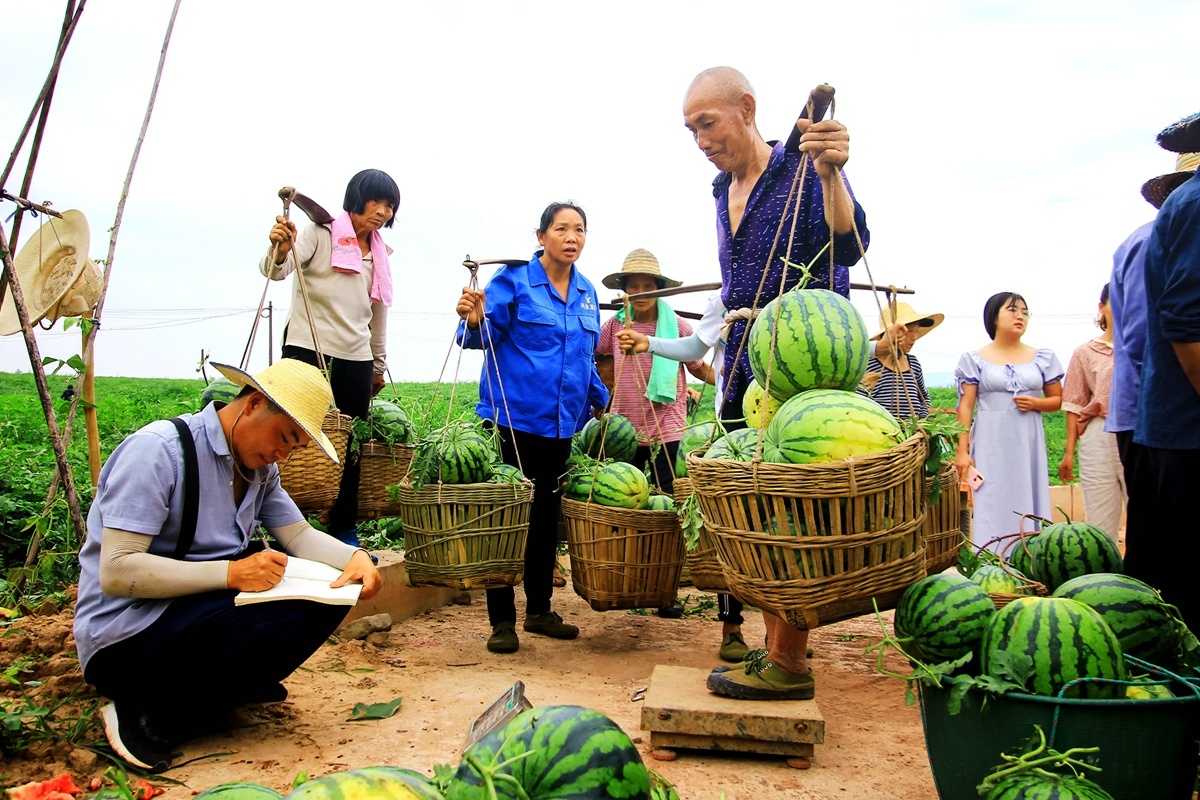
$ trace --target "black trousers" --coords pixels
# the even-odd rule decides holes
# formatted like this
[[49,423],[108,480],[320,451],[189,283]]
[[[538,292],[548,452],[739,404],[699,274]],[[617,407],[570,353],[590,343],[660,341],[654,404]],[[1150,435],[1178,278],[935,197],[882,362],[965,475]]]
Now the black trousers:
[[653,449],[650,445],[638,446],[632,464],[640,469],[644,469],[650,465],[654,485],[667,494],[673,494],[673,488],[675,475],[674,466],[679,448],[679,441],[664,442],[658,449],[657,455],[652,458]]
[[235,607],[235,591],[225,590],[178,598],[145,630],[95,653],[85,669],[85,679],[116,704],[122,713],[149,714],[152,728],[175,744],[223,727],[231,711],[263,687],[269,687],[287,678],[320,647],[346,616],[350,607],[297,600],[281,600]]
[[1118,434],[1118,445],[1126,478],[1129,498],[1127,512],[1125,573],[1160,590],[1165,601],[1178,607],[1188,628],[1200,631],[1200,593],[1195,592],[1194,579],[1184,565],[1194,564],[1200,556],[1200,536],[1196,536],[1195,494],[1200,478],[1200,450],[1183,450],[1151,448],[1132,442],[1132,432]]
[[[374,366],[372,361],[361,362],[326,358],[330,370],[330,380],[335,404],[342,414],[367,420],[371,400]],[[337,498],[329,513],[328,531],[335,536],[356,528],[358,512],[358,494],[361,470],[361,462],[355,452],[346,456]],[[303,361],[314,366],[319,366],[315,351],[286,344],[281,351],[282,357]]]
[[[502,458],[505,463],[518,467],[535,484],[525,556],[523,582],[526,599],[526,614],[531,616],[550,612],[553,589],[552,579],[557,546],[557,531],[561,502],[559,483],[566,470],[566,462],[570,455],[571,440],[543,437],[497,425]],[[493,627],[502,622],[516,622],[515,591],[511,586],[486,591],[489,621]]]

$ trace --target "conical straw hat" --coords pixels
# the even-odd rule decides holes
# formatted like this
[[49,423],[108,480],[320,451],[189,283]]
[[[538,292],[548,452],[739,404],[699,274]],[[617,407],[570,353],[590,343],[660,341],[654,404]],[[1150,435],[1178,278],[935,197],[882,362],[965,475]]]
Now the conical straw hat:
[[668,288],[680,286],[682,282],[668,278],[662,274],[657,258],[647,250],[640,248],[631,252],[625,259],[621,271],[606,276],[602,282],[604,286],[613,289],[623,289],[625,280],[629,276],[635,274],[644,274],[654,276],[660,288]]
[[322,430],[323,421],[333,402],[332,390],[327,379],[316,367],[295,359],[283,358],[253,376],[236,367],[217,363],[211,365],[239,387],[250,386],[263,394],[303,429],[334,463],[340,462],[335,447]]

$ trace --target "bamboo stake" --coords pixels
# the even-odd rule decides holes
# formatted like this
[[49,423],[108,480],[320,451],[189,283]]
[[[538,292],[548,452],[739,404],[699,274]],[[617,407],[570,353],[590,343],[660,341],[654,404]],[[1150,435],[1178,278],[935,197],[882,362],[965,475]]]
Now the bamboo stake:
[[[80,382],[80,395],[84,404],[84,414],[88,451],[91,482],[94,488],[98,486],[99,476],[101,468],[101,454],[95,400],[95,367],[94,358],[88,360]],[[85,331],[82,338],[83,347],[87,346],[88,335]],[[89,311],[83,316],[87,319],[92,319],[92,312]]]

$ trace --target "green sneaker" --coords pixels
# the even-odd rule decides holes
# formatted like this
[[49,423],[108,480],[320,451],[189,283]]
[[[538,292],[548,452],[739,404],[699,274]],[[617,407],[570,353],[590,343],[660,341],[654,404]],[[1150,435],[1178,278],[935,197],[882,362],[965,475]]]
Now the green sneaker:
[[568,640],[576,638],[579,633],[579,627],[562,622],[561,616],[554,612],[548,612],[532,616],[526,616],[523,627],[525,631],[544,635],[552,638]]
[[515,628],[515,622],[506,622],[497,623],[493,629],[493,633],[487,642],[487,650],[496,653],[513,653],[519,649],[519,640]]
[[742,661],[745,657],[749,650],[741,633],[731,633],[724,636],[719,652],[719,657],[723,660],[728,662],[735,663]]
[[[756,651],[748,651],[747,658],[743,658],[740,662],[732,664],[724,664],[713,667],[712,672],[721,673],[737,669],[744,668],[748,655]],[[813,659],[814,653],[813,648],[810,646],[806,648],[806,658]]]
[[804,700],[813,699],[815,692],[815,684],[812,670],[800,675],[788,672],[769,662],[760,662],[762,668],[756,669],[749,662],[746,669],[710,673],[707,682],[708,689],[714,693],[736,699],[755,700]]

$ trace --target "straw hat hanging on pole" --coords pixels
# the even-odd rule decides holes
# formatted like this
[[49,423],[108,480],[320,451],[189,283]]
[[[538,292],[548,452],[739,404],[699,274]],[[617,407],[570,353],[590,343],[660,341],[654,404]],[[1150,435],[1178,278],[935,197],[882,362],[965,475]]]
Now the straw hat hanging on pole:
[[[88,256],[90,245],[90,229],[85,215],[77,210],[66,210],[60,218],[51,217],[23,246],[13,262],[13,277],[22,287],[31,327],[44,320],[51,323],[68,316],[90,316],[101,292],[103,279],[100,269]],[[89,363],[80,378],[92,484],[97,485],[101,464],[101,457],[95,406],[94,383],[94,364]],[[10,335],[22,331],[15,304],[10,302],[0,307],[0,335]]]

